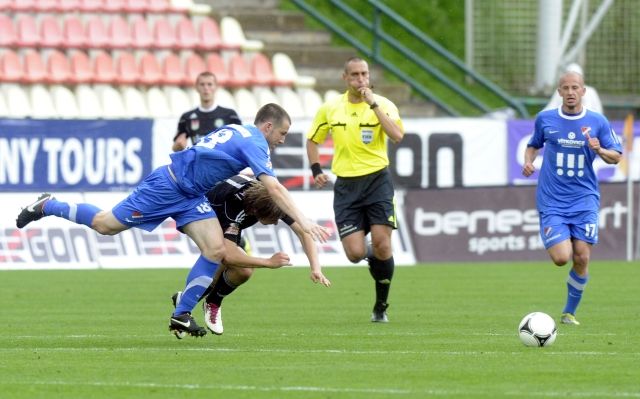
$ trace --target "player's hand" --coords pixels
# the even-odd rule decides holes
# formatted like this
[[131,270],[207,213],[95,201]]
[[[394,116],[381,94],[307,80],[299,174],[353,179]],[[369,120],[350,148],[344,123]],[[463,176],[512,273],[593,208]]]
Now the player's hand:
[[325,186],[329,180],[328,175],[327,175],[323,173],[316,175],[315,179],[314,177],[315,187],[317,188],[321,188]]
[[530,176],[535,172],[535,168],[533,164],[534,163],[528,162],[524,164],[523,168],[522,173],[525,177],[529,177]]
[[291,265],[291,261],[289,255],[283,252],[278,252],[274,254],[273,254],[269,260],[269,265],[266,267],[270,268],[274,268],[272,269],[283,267],[281,266],[286,266]]
[[327,228],[311,222],[310,222],[305,226],[301,226],[306,233],[310,234],[314,241],[323,243],[327,242],[328,237],[330,236],[330,232]]
[[331,286],[331,284],[330,280],[325,277],[322,273],[322,272],[317,271],[312,271],[310,275],[310,279],[315,283],[319,283],[327,287]]
[[596,152],[598,155],[601,149],[600,143],[598,138],[591,138],[589,134],[590,133],[585,133],[585,137],[587,138],[589,147],[595,152]]

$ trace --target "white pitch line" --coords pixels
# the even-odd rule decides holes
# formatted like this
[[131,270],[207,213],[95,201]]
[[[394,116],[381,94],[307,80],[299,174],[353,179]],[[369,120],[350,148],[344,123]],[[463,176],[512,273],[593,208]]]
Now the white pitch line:
[[447,396],[466,397],[496,395],[504,395],[522,397],[547,397],[551,398],[567,396],[585,398],[640,398],[640,392],[616,392],[574,391],[569,392],[549,391],[534,391],[501,392],[477,390],[412,389],[386,388],[354,388],[346,387],[342,388],[314,386],[263,386],[220,384],[170,384],[121,382],[123,383],[101,382],[30,381],[22,382],[0,382],[0,385],[17,385],[66,386],[116,387],[139,388],[198,390],[218,390],[241,391],[272,392],[310,392],[333,393],[358,393],[378,395],[393,395],[397,396],[412,395],[449,397]]
[[413,351],[357,350],[333,349],[303,350],[268,348],[255,348],[193,347],[187,348],[172,346],[170,347],[54,347],[50,348],[44,347],[38,348],[30,347],[0,348],[0,352],[84,352],[173,352],[177,350],[189,352],[252,353],[280,353],[303,354],[334,354],[357,355],[438,355],[465,356],[508,355],[521,356],[538,350],[541,355],[552,356],[600,356],[633,357],[640,356],[640,352],[628,352],[574,351],[569,352],[549,351],[549,348],[525,350],[508,352],[498,351],[440,351],[436,350],[430,351]]

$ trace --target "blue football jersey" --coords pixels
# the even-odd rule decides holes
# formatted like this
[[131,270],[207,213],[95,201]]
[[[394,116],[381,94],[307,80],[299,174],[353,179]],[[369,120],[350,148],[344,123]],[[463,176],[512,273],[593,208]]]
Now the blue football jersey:
[[576,115],[566,114],[559,108],[540,112],[536,118],[534,133],[527,146],[538,148],[545,148],[543,161],[538,180],[537,191],[537,207],[539,212],[550,214],[561,214],[599,209],[599,189],[597,177],[592,164],[597,155],[588,145],[587,132],[591,138],[598,138],[602,148],[614,150],[623,153],[619,139],[604,116],[583,107],[582,112]]
[[193,195],[204,195],[219,182],[236,174],[247,167],[251,168],[256,178],[263,174],[275,176],[271,163],[269,146],[262,132],[254,125],[227,125],[203,137],[193,146],[182,151],[171,154],[171,169],[175,175],[179,186],[184,192]]

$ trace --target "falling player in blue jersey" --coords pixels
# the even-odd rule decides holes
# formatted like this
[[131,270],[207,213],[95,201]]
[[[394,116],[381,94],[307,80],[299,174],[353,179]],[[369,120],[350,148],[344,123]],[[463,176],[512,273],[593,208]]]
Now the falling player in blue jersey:
[[588,267],[592,246],[598,242],[598,215],[600,203],[598,180],[592,165],[597,155],[607,164],[616,164],[621,160],[622,150],[619,139],[604,116],[584,107],[581,101],[586,92],[582,75],[575,72],[569,72],[562,75],[558,84],[558,92],[564,101],[560,108],[540,112],[536,118],[534,133],[525,150],[523,175],[529,177],[535,172],[534,161],[540,149],[544,146],[545,150],[538,182],[536,199],[540,222],[540,234],[544,245],[556,266],[563,266],[572,260],[573,264],[567,280],[568,291],[566,304],[561,317],[561,323],[578,325],[575,314],[588,280]]
[[208,134],[191,147],[171,154],[171,164],[157,168],[139,184],[130,195],[109,211],[104,211],[91,204],[75,204],[59,201],[46,193],[22,210],[15,222],[19,229],[44,216],[54,215],[91,228],[101,234],[114,235],[133,227],[151,231],[167,218],[174,218],[178,229],[189,236],[200,249],[201,254],[189,273],[180,303],[170,318],[170,330],[179,338],[185,335],[204,336],[207,330],[197,325],[190,313],[211,281],[225,255],[224,237],[220,224],[206,197],[206,193],[218,183],[249,167],[266,188],[274,202],[299,225],[301,229],[315,240],[325,242],[329,232],[323,227],[309,221],[296,206],[286,188],[279,183],[275,176],[270,159],[271,151],[278,145],[284,143],[291,121],[286,111],[277,104],[266,104],[256,114],[254,125],[228,125]]

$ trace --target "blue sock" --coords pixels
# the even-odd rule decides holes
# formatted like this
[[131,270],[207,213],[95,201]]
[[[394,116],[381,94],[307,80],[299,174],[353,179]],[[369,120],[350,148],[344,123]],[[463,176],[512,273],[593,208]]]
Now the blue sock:
[[93,205],[85,203],[76,204],[72,204],[56,200],[57,199],[51,199],[46,201],[43,208],[43,212],[45,216],[54,215],[63,218],[78,224],[82,224],[91,227],[92,221],[96,214],[101,211],[101,209]]
[[180,300],[173,314],[175,316],[188,312],[190,313],[202,297],[205,291],[211,283],[218,267],[218,264],[207,259],[201,255],[192,268],[186,280],[186,285]]
[[588,275],[581,277],[572,269],[569,274],[567,281],[568,292],[566,305],[562,313],[570,313],[574,315],[582,297],[583,292],[588,280]]

